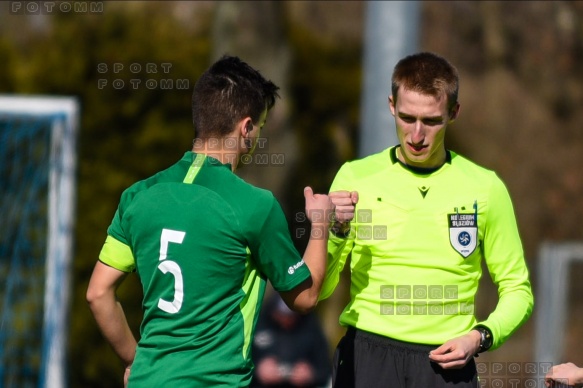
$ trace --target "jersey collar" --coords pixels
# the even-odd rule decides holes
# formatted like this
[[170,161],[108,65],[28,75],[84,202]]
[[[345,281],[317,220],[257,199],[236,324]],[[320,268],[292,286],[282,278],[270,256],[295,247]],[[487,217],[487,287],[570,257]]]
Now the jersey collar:
[[[428,175],[433,173],[437,171],[443,167],[443,165],[433,168],[422,168],[408,165],[400,161],[397,156],[396,151],[401,145],[396,145],[390,149],[390,156],[392,164],[396,164],[397,163],[406,169],[414,173],[422,175]],[[451,154],[449,150],[446,150],[446,159],[444,164],[451,164]]]

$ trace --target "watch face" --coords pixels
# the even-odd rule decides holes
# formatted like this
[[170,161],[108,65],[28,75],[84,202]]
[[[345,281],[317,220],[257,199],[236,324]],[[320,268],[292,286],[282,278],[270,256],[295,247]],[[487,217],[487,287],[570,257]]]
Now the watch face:
[[493,341],[490,333],[489,330],[488,330],[484,328],[480,328],[480,331],[482,335],[482,342],[481,346],[486,350],[491,347]]
[[477,326],[473,328],[478,331],[481,335],[479,348],[478,353],[479,353],[483,352],[487,350],[492,346],[493,342],[493,338],[491,333],[490,330],[483,326]]

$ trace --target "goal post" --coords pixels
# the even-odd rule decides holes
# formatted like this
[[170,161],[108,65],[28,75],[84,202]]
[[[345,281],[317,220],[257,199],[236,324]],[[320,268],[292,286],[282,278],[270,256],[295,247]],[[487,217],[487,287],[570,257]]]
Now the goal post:
[[556,364],[561,362],[563,355],[566,340],[565,336],[568,317],[568,294],[570,283],[569,277],[572,270],[572,265],[576,263],[583,263],[583,242],[574,242],[544,242],[540,244],[537,268],[538,291],[536,300],[535,331],[535,358],[537,362],[542,363]]
[[0,215],[3,232],[0,237],[0,318],[0,386],[11,387],[32,386],[52,388],[67,387],[66,366],[67,335],[69,312],[70,274],[72,255],[76,189],[76,141],[79,118],[79,104],[74,97],[0,95]]

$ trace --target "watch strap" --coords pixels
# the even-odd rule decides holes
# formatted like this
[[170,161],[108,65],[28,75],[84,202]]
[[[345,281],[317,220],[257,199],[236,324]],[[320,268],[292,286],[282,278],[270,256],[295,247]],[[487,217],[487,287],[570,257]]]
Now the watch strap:
[[472,330],[476,330],[480,333],[481,337],[480,343],[476,356],[480,353],[487,351],[492,346],[493,342],[493,336],[491,330],[487,327],[483,325],[476,325]]

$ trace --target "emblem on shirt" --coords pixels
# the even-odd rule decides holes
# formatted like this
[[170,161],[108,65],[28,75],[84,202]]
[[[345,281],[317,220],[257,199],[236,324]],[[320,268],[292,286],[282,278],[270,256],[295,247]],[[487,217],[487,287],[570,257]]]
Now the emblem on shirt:
[[453,214],[448,214],[450,241],[453,248],[465,258],[472,254],[476,248],[477,244],[477,214],[472,214],[457,213]]

